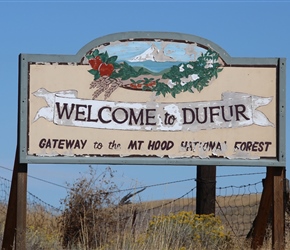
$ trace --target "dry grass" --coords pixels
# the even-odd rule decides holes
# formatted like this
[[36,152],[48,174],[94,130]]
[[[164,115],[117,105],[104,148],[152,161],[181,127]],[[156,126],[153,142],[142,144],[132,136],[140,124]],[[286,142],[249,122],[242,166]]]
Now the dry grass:
[[[103,250],[128,249],[132,250],[136,249],[140,250],[161,249],[167,250],[182,249],[184,248],[169,248],[166,244],[166,240],[160,236],[153,238],[158,240],[144,241],[148,224],[153,215],[167,214],[176,211],[182,211],[185,207],[187,211],[195,211],[196,204],[194,199],[183,199],[179,201],[178,205],[170,200],[164,200],[145,202],[138,204],[131,204],[119,207],[119,214],[123,216],[126,214],[127,218],[126,228],[123,231],[117,230],[113,237],[107,238],[105,243],[95,249]],[[233,228],[237,233],[232,234],[232,241],[234,245],[233,249],[250,249],[250,242],[245,239],[245,236],[241,237],[237,236],[239,232],[248,232],[257,212],[258,208],[257,204],[260,199],[260,195],[246,195],[242,196],[237,196],[217,197],[216,214],[221,218],[226,229],[232,233]],[[58,223],[58,217],[50,213],[40,206],[35,206],[28,210],[27,221],[27,249],[62,249],[60,236],[61,235]],[[0,204],[0,243],[2,246],[2,240],[5,220],[6,204]],[[80,242],[70,247],[70,249],[88,249]],[[263,249],[272,249],[271,237],[264,244]],[[290,236],[286,229],[286,249],[290,249]],[[189,249],[201,249],[193,245]],[[286,226],[290,220],[286,215]],[[84,224],[83,230],[87,230]],[[241,216],[243,214],[246,216]]]

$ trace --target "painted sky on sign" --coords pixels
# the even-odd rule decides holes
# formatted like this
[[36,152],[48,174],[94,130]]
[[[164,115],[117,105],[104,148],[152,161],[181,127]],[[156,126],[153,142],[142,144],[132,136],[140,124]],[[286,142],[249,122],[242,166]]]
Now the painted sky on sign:
[[[199,56],[206,51],[206,50],[193,44],[178,43],[166,42],[143,42],[137,41],[139,42],[133,42],[112,44],[108,46],[102,47],[99,52],[108,52],[110,56],[118,55],[118,61],[129,61],[135,57],[143,53],[152,46],[155,46],[159,51],[159,53],[163,53],[167,56],[172,57],[172,60],[181,62],[182,61],[193,61],[197,59],[195,55]],[[190,54],[187,52],[190,51]]]
[[[16,147],[17,129],[18,64],[18,57],[19,53],[38,54],[57,54],[74,55],[85,45],[94,39],[113,33],[131,31],[155,31],[184,33],[199,36],[214,42],[225,50],[232,57],[276,57],[290,58],[290,34],[287,30],[290,20],[290,1],[156,1],[40,1],[0,1],[0,87],[0,177],[11,179]],[[41,165],[35,164],[28,167],[28,188],[30,192],[51,205],[59,206],[59,200],[65,197],[66,190],[59,186],[65,186],[67,182],[71,183],[88,169],[88,165]],[[111,166],[117,171],[115,181],[123,188],[169,182],[196,177],[196,167],[136,166]],[[190,182],[182,182],[178,185],[167,185],[152,189],[148,189],[139,195],[142,200],[169,198],[178,198],[197,184],[193,181]],[[240,185],[245,185],[259,181],[266,175],[243,176],[217,179],[217,186]],[[265,167],[218,167],[217,175],[224,175],[266,171]],[[287,125],[289,128],[289,109],[287,109]],[[46,180],[60,185],[53,185],[38,179]],[[107,166],[93,166],[101,170]],[[286,137],[288,147],[289,133]],[[290,97],[287,89],[287,100]],[[287,68],[287,74],[289,71],[289,62]]]

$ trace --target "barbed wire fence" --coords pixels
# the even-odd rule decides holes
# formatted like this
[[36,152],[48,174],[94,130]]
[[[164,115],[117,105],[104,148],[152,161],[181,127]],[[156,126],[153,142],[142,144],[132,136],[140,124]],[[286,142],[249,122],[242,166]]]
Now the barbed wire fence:
[[[232,231],[233,235],[240,237],[246,237],[250,230],[258,210],[261,196],[262,186],[262,177],[261,181],[245,185],[237,186],[232,186],[216,187],[216,216],[219,216],[228,230]],[[158,188],[165,185],[175,185],[178,183],[192,181],[192,187],[177,198],[160,201],[142,202],[142,205],[134,215],[137,219],[141,220],[144,225],[155,215],[163,215],[171,213],[177,213],[181,211],[191,211],[195,212],[196,208],[196,192],[195,177],[189,179],[179,180],[175,181],[131,188],[115,191],[113,192],[120,192],[120,198],[122,193],[127,192],[132,192],[137,190]],[[27,202],[28,218],[32,223],[39,224],[48,221],[52,224],[56,224],[56,217],[62,214],[62,209],[52,206],[28,191],[27,196]],[[0,176],[0,222],[2,227],[4,227],[10,190],[11,181]],[[251,175],[265,175],[265,172],[253,173],[227,175],[222,175],[216,177],[218,178],[229,178],[234,176]],[[61,188],[67,188],[67,187],[50,182],[50,184],[58,186]]]

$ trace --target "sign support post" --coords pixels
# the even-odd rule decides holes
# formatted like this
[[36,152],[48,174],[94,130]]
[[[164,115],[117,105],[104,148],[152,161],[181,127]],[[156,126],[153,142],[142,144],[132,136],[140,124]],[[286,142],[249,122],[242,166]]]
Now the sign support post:
[[267,226],[270,218],[272,225],[272,245],[273,249],[284,249],[285,239],[284,240],[285,232],[285,214],[284,193],[285,167],[267,167],[267,173],[266,178],[264,183],[264,187],[257,216],[254,222],[254,226],[251,246],[252,249],[257,249],[263,246],[263,242],[265,237]]
[[19,163],[19,152],[17,146],[16,152],[13,172],[12,176],[12,180],[8,205],[5,226],[3,238],[2,249],[5,250],[13,250],[14,240],[15,238],[15,250],[26,250],[26,224],[27,202],[27,163]]
[[16,249],[26,250],[26,226],[27,204],[27,164],[19,164],[17,179],[17,204],[16,229],[17,227],[16,234]]
[[279,168],[274,168],[273,183],[273,219],[272,240],[272,248],[275,249],[280,250],[285,249],[285,215],[284,194],[285,171],[285,167],[277,167]]
[[214,214],[215,216],[215,209],[216,187],[216,166],[197,166],[197,180],[196,201],[196,214]]

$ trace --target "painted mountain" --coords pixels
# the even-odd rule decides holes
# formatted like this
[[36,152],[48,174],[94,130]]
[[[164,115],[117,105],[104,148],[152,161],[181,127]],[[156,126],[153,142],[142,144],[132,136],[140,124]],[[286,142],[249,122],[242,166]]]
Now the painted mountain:
[[149,48],[145,51],[139,55],[138,55],[127,61],[132,62],[137,62],[152,61],[156,62],[177,61],[172,58],[172,57],[165,55],[164,50],[161,50],[157,48],[153,43],[150,48]]

